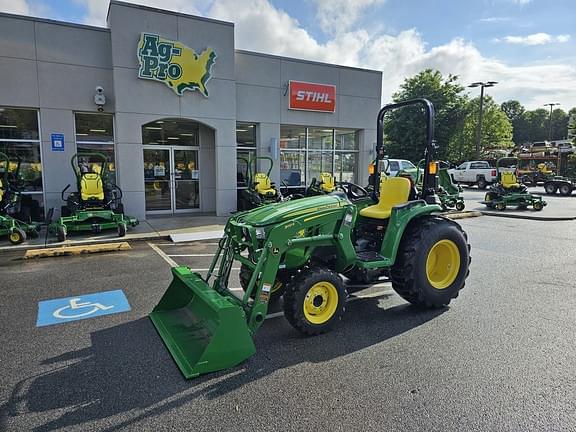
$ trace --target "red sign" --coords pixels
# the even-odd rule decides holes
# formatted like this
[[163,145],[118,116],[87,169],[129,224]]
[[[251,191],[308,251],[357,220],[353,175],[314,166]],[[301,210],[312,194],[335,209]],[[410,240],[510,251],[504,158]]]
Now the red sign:
[[336,102],[336,86],[332,85],[321,84],[293,81],[289,81],[289,109],[326,112],[334,113]]

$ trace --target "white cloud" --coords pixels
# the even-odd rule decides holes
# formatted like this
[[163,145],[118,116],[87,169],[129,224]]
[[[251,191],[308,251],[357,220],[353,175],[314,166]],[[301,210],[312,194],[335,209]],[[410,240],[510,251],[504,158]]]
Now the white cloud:
[[365,10],[378,4],[384,3],[384,0],[356,0],[352,1],[348,0],[311,0],[315,3],[317,10],[316,19],[323,31],[329,34],[338,34],[349,30],[351,26],[355,23]]
[[496,23],[507,22],[512,20],[511,17],[505,17],[496,16],[492,17],[488,17],[479,19],[478,22],[485,23]]
[[30,15],[30,7],[26,0],[0,0],[0,12],[11,13],[25,15]]
[[[429,47],[415,29],[409,29],[393,35],[361,29],[353,29],[354,20],[348,22],[346,31],[335,32],[327,43],[320,43],[290,15],[274,6],[267,0],[244,0],[241,5],[236,0],[138,0],[148,5],[193,14],[203,10],[207,16],[235,22],[236,48],[339,64],[374,69],[383,71],[383,103],[388,102],[405,78],[415,74],[426,68],[436,68],[444,74],[454,74],[460,76],[462,84],[490,80],[499,81],[498,85],[486,91],[499,102],[516,98],[529,109],[534,109],[551,100],[560,102],[566,110],[576,105],[576,69],[574,61],[554,62],[547,64],[513,65],[497,59],[486,57],[471,43],[459,38],[439,46]],[[89,22],[104,25],[108,2],[101,0],[77,0],[90,5]],[[557,42],[564,42],[568,35],[551,36]],[[322,0],[315,0],[320,7]],[[355,11],[367,11],[361,8]]]
[[541,32],[524,36],[506,36],[502,38],[495,38],[493,42],[505,42],[511,44],[516,44],[532,46],[537,45],[541,45],[553,43],[564,43],[570,41],[570,35],[565,34],[556,36]]

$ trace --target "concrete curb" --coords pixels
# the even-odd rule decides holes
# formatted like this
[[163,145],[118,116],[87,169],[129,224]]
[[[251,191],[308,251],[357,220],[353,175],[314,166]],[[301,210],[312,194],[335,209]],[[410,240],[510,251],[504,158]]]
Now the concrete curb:
[[528,220],[543,221],[571,221],[576,220],[576,217],[547,217],[539,216],[523,215],[513,214],[502,212],[493,212],[481,211],[482,214],[486,216],[500,217],[507,218]]
[[467,212],[463,212],[453,213],[443,214],[444,217],[454,220],[470,218],[479,217],[483,215],[481,212],[477,211],[465,211]]
[[35,249],[27,250],[23,258],[26,259],[41,258],[61,256],[72,255],[78,255],[94,253],[110,252],[131,250],[130,245],[125,241],[121,242],[111,243],[104,243],[80,246],[65,246],[50,248]]

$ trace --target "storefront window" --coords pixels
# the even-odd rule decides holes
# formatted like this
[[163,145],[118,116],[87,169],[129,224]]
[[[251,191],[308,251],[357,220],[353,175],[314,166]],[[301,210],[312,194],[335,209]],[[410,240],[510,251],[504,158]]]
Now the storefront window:
[[199,123],[184,119],[164,119],[145,124],[142,128],[142,143],[152,145],[168,145],[191,146],[199,146]]
[[247,171],[247,161],[256,156],[256,124],[238,122],[236,128],[237,156],[237,187],[240,189],[244,189],[248,186],[246,177]]
[[356,182],[357,174],[357,156],[359,145],[359,135],[357,130],[316,128],[308,128],[293,126],[281,126],[280,147],[280,170],[281,180],[285,181],[289,187],[301,187],[309,184],[313,178],[318,179],[322,172],[332,172],[338,181]]
[[116,183],[113,116],[109,114],[83,113],[76,113],[75,117],[76,137],[76,143],[78,158],[78,163],[81,169],[86,169],[92,171],[96,170],[100,163],[101,159],[93,153],[102,154],[107,158],[109,181],[114,184]]
[[[30,219],[40,221],[44,219],[44,207],[41,157],[38,120],[37,110],[5,108],[0,108],[0,152],[4,153],[9,157],[8,172],[9,181],[14,182],[22,190],[20,212],[17,216],[26,220]],[[2,177],[6,167],[1,164],[0,171]]]

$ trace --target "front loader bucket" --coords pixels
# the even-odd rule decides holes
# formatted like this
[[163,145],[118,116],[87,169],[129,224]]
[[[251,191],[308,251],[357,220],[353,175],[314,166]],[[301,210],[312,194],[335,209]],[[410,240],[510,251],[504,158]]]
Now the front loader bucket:
[[197,274],[192,272],[186,267],[176,267],[172,269],[173,280],[157,306],[153,310],[150,317],[161,337],[184,376],[189,379],[203,374],[233,367],[252,356],[256,352],[243,308],[232,300],[214,290]]

